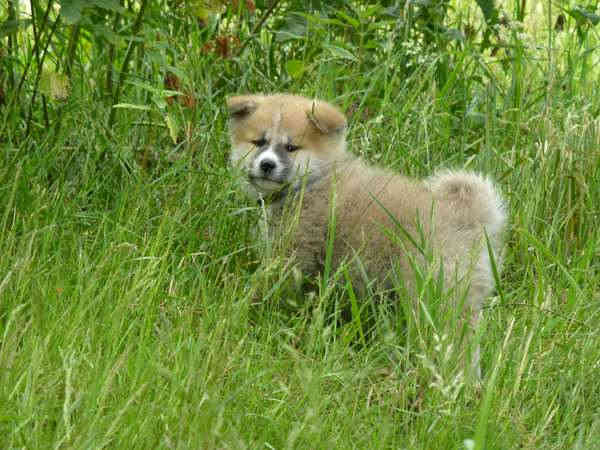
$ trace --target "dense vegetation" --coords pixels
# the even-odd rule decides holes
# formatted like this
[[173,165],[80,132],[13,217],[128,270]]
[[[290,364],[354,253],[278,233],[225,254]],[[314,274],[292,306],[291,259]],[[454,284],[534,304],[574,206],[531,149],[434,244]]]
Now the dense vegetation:
[[[528,448],[532,449],[597,448],[600,437],[600,124],[598,11],[596,3],[508,0],[285,1],[7,0],[0,12],[0,448]],[[426,176],[440,167],[464,167],[487,172],[499,183],[509,205],[510,219],[504,268],[495,297],[488,302],[481,334],[483,378],[480,384],[466,378],[454,353],[459,337],[452,319],[437,313],[443,299],[433,276],[422,276],[418,311],[379,301],[375,294],[358,300],[331,275],[301,299],[290,291],[291,270],[287,262],[265,252],[256,237],[262,211],[236,190],[236,180],[227,167],[228,143],[223,101],[228,93],[290,91],[333,101],[348,113],[350,149],[370,160],[414,176]]]

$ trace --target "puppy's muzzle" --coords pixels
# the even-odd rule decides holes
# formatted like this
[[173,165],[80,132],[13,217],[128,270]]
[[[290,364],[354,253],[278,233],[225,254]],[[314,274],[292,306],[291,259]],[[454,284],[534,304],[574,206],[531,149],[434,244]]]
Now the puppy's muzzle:
[[273,172],[276,167],[276,163],[273,160],[269,159],[265,159],[260,162],[260,163],[259,167],[261,172],[264,176],[268,176]]

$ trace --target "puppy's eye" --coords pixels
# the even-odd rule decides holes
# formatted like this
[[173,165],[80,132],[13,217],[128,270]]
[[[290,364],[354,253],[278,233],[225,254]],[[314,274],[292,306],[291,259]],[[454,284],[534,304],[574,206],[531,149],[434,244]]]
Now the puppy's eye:
[[268,143],[268,142],[265,138],[261,138],[256,140],[251,141],[251,143],[258,147],[262,147]]
[[290,143],[286,144],[286,147],[285,147],[288,152],[293,152],[299,149],[300,149],[300,147],[292,144]]

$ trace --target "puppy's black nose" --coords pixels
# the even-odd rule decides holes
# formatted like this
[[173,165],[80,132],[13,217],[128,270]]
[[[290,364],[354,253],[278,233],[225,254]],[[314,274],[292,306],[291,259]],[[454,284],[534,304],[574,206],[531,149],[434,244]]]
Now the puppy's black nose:
[[276,167],[276,166],[275,162],[269,159],[266,159],[260,162],[260,168],[262,172],[266,175],[270,174]]

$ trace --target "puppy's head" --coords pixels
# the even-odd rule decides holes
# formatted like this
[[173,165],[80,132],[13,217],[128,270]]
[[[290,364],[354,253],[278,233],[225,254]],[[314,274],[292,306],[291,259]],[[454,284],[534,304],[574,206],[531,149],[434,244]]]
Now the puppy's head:
[[323,177],[334,162],[345,159],[345,138],[346,120],[344,115],[335,107],[325,102],[287,94],[274,94],[272,95],[247,95],[230,97],[227,102],[230,119],[229,125],[232,147],[230,160],[233,165],[241,169],[248,182],[248,192],[254,195],[269,195],[290,186],[296,189],[302,185],[304,179],[310,183]]

